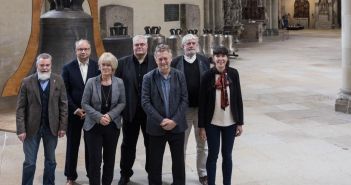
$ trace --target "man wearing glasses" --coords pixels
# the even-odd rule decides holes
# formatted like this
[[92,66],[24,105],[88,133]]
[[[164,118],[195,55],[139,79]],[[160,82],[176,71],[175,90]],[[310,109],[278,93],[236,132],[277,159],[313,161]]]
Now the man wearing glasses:
[[146,131],[146,115],[141,106],[141,93],[143,76],[148,72],[157,67],[154,57],[151,53],[147,53],[148,47],[146,38],[142,35],[137,35],[133,37],[133,54],[122,58],[119,61],[119,65],[116,72],[116,76],[122,79],[124,82],[126,94],[126,106],[123,112],[123,125],[122,129],[123,133],[123,141],[121,147],[121,161],[120,159],[121,176],[118,185],[126,185],[130,181],[130,177],[134,174],[132,169],[136,156],[136,146],[140,130],[142,131],[144,138],[144,142],[146,158],[145,169],[148,173],[148,163],[149,159],[148,150],[149,143],[148,141],[149,137]]
[[[86,82],[89,78],[94,77],[100,74],[97,62],[90,59],[91,50],[91,46],[88,40],[82,40],[84,39],[76,41],[75,46],[75,51],[77,58],[71,62],[65,65],[62,70],[62,76],[66,87],[68,102],[68,116],[67,139],[66,159],[65,166],[65,171],[64,173],[67,178],[67,182],[66,185],[73,185],[78,176],[77,171],[77,161],[81,136],[82,128],[84,121],[85,115],[85,111],[81,107],[81,103],[82,97]],[[85,150],[85,163],[87,172],[89,166],[88,162],[87,150]]]

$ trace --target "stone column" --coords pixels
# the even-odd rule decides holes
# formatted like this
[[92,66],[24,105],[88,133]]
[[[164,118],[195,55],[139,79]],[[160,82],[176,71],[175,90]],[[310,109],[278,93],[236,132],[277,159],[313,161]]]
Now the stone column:
[[266,0],[264,5],[265,9],[265,22],[266,20],[265,33],[263,33],[267,36],[271,35],[272,25],[272,6],[271,4],[272,0]]
[[340,112],[349,113],[350,115],[351,111],[351,1],[349,0],[342,0],[341,4],[342,4],[341,8],[342,26],[341,34],[342,50],[342,85],[335,104],[335,111]]
[[214,30],[215,26],[215,0],[209,0],[209,29],[210,29]]
[[215,30],[222,30],[224,26],[224,15],[223,4],[223,0],[217,0],[213,3],[215,3],[214,10]]
[[278,25],[278,0],[271,0],[272,2],[271,1],[272,10],[272,14],[271,18],[272,17],[271,21],[272,27],[272,32],[274,35],[278,35],[278,28],[279,30]]
[[208,29],[210,26],[210,0],[204,0],[204,28]]

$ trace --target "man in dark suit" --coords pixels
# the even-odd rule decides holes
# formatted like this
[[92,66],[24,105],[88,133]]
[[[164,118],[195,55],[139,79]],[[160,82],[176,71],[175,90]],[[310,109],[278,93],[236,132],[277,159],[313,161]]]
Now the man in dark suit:
[[[88,40],[80,40],[75,43],[75,50],[77,58],[71,62],[65,65],[62,70],[62,77],[64,81],[66,87],[68,100],[68,113],[67,144],[66,154],[65,171],[64,173],[67,178],[67,185],[72,185],[78,176],[77,171],[77,160],[79,151],[79,147],[81,138],[81,134],[85,116],[85,111],[81,107],[81,102],[86,82],[89,78],[94,77],[100,74],[97,62],[94,61],[89,58],[91,53],[91,46]],[[89,167],[88,160],[87,152],[85,149],[85,162],[87,172]]]
[[65,86],[61,77],[51,72],[52,57],[48,54],[44,53],[38,56],[36,63],[37,72],[25,78],[22,82],[21,88],[17,99],[16,118],[17,133],[18,137],[23,143],[23,149],[25,156],[25,160],[23,164],[22,185],[32,185],[35,172],[37,155],[41,139],[43,139],[44,153],[45,158],[43,180],[43,184],[50,185],[55,185],[55,171],[56,167],[55,152],[58,140],[58,137],[64,137],[67,126],[67,99]]
[[122,79],[124,82],[126,94],[126,106],[123,112],[123,125],[122,129],[123,135],[123,141],[121,147],[121,161],[120,159],[121,176],[118,185],[125,185],[130,181],[130,177],[134,174],[132,169],[136,156],[136,147],[140,129],[143,133],[146,158],[145,169],[148,173],[148,163],[149,159],[148,150],[148,135],[146,132],[146,115],[141,106],[141,93],[143,76],[148,72],[157,67],[154,58],[152,54],[147,53],[148,47],[146,38],[142,35],[137,35],[133,37],[133,55],[127,56],[119,60],[119,64],[116,72],[116,76]]
[[147,116],[147,120],[146,131],[149,135],[149,172],[148,177],[149,185],[162,185],[162,161],[166,144],[167,142],[169,143],[172,159],[172,165],[173,185],[185,185],[184,139],[184,133],[187,128],[185,113],[188,103],[188,96],[184,74],[180,71],[171,67],[172,54],[170,48],[166,45],[161,44],[155,48],[155,58],[158,68],[151,71],[144,76],[142,88],[142,106]]
[[186,116],[188,127],[187,131],[185,133],[185,139],[184,150],[186,151],[188,140],[192,127],[194,127],[194,132],[196,141],[197,157],[197,169],[199,180],[202,185],[207,185],[207,180],[206,163],[208,152],[208,148],[205,140],[203,140],[199,137],[198,118],[199,93],[201,78],[204,73],[210,69],[210,63],[207,57],[204,56],[197,53],[199,45],[198,44],[198,37],[192,34],[186,34],[182,39],[182,46],[184,51],[184,55],[174,58],[172,62],[171,66],[182,71],[185,75],[188,93],[189,106],[186,113]]

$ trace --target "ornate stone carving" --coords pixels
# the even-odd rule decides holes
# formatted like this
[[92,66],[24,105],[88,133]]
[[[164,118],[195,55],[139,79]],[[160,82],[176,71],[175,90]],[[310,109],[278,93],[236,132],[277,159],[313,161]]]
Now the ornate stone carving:
[[223,0],[224,18],[224,25],[227,26],[233,26],[236,24],[240,23],[242,19],[242,9],[241,0]]
[[309,18],[309,8],[310,6],[308,1],[306,0],[295,0],[294,7],[294,17],[297,18]]
[[242,18],[248,20],[248,19],[257,20],[265,20],[265,9],[264,7],[260,7],[262,0],[248,0],[245,2],[246,4],[242,10]]
[[330,5],[327,0],[320,0],[318,4],[319,10],[319,14],[322,15],[328,15],[329,13],[329,5]]

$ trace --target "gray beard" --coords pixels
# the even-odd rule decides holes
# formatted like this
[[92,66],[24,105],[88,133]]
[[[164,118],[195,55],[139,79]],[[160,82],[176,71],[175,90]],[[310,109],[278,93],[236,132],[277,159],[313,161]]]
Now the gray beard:
[[49,72],[41,72],[37,71],[38,77],[39,80],[43,80],[44,81],[49,79],[51,75],[51,71]]

